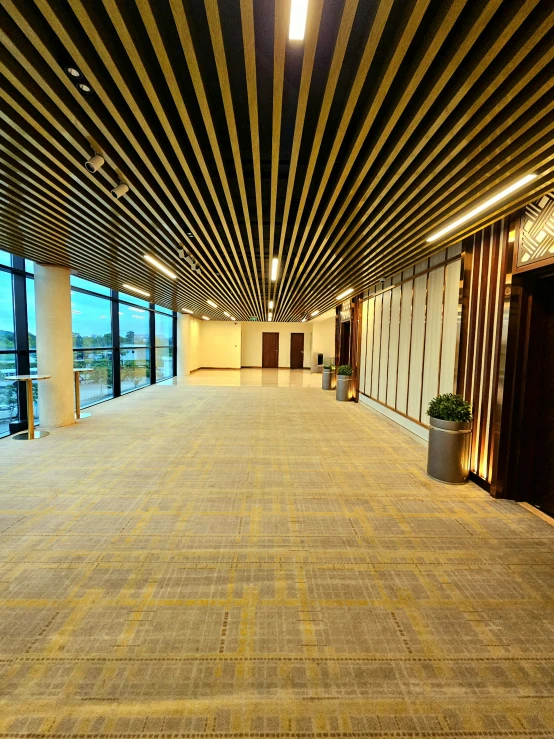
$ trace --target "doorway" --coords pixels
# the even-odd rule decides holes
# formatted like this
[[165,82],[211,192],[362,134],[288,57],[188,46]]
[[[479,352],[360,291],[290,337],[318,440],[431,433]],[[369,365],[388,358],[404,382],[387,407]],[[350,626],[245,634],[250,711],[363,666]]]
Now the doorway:
[[527,318],[522,322],[525,338],[521,345],[523,349],[519,367],[522,409],[520,430],[516,428],[512,441],[512,454],[518,459],[515,478],[517,499],[527,501],[554,517],[554,275],[542,276],[536,275],[527,275],[521,282],[527,310]]
[[279,364],[279,332],[263,332],[262,341],[262,368],[278,368]]
[[350,320],[346,322],[342,322],[340,328],[340,348],[339,361],[340,365],[350,365],[350,335],[351,325]]
[[303,369],[304,365],[304,333],[291,333],[291,341],[290,364],[290,369]]

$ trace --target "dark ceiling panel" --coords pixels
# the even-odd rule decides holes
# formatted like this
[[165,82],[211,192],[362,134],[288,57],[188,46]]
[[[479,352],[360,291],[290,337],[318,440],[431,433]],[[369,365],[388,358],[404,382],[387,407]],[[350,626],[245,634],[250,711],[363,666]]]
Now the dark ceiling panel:
[[[310,0],[306,34],[303,42],[288,40],[289,0],[4,0],[0,5],[0,247],[31,259],[68,265],[83,277],[117,289],[126,281],[149,291],[156,303],[222,319],[224,309],[241,319],[267,317],[269,300],[275,301],[274,320],[295,320],[336,305],[335,294],[350,286],[357,292],[496,218],[537,198],[554,186],[554,11],[551,3],[530,0]],[[428,236],[479,202],[529,172],[537,178],[454,235],[430,244]],[[69,62],[77,66],[94,93],[84,96],[63,69]],[[175,282],[154,271],[142,257],[149,252],[178,273]],[[83,166],[95,151],[107,161],[95,175]],[[122,180],[130,186],[129,194],[116,202],[109,191]],[[270,280],[271,259],[279,257],[278,280]],[[219,304],[217,311],[205,305],[208,298]]]

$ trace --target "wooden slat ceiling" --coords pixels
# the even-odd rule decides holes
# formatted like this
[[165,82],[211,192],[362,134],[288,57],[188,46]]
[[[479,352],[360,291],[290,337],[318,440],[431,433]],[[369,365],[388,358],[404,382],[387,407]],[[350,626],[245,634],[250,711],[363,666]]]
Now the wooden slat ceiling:
[[[549,190],[554,186],[554,5],[543,0],[310,0],[304,41],[288,41],[290,0],[2,0],[0,7],[1,58],[0,113],[0,247],[34,260],[68,265],[81,276],[116,289],[126,282],[150,292],[155,303],[223,319],[223,309],[240,319],[266,319],[269,299],[275,301],[274,320],[295,320],[336,305],[336,294],[351,286],[357,292]],[[429,234],[530,171],[539,175],[531,184],[450,237],[429,245]],[[164,277],[143,260],[145,252],[154,255],[178,274],[176,282]],[[63,68],[75,64],[94,92],[83,96]],[[106,159],[105,167],[90,175],[83,165],[96,151]],[[117,202],[109,193],[121,180],[130,186],[129,194]],[[274,256],[279,260],[278,280],[272,282],[269,267]],[[179,254],[180,248],[193,257],[195,270]],[[210,309],[205,300],[214,300],[220,308]]]

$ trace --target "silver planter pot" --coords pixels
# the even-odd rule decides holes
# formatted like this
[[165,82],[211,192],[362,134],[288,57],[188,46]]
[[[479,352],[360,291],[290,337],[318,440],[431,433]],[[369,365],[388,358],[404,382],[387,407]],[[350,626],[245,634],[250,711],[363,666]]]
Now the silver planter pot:
[[450,484],[463,484],[467,482],[469,475],[472,431],[472,422],[460,422],[446,421],[430,417],[427,472],[429,476],[436,480]]
[[331,390],[335,389],[336,383],[336,372],[333,370],[329,370],[324,368],[322,378],[322,390]]
[[339,401],[350,401],[351,376],[341,375],[337,375],[336,382],[336,399]]

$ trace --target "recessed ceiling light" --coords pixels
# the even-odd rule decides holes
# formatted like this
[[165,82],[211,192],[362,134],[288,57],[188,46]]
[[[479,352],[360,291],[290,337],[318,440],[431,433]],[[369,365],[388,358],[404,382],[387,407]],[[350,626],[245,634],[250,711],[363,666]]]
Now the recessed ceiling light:
[[72,65],[68,65],[64,67],[65,72],[72,78],[75,79],[79,79],[83,76],[79,69]]
[[226,311],[223,312],[226,317],[230,317],[230,313],[229,313]]
[[319,310],[316,310],[312,312],[311,315],[313,317],[317,316],[319,314]]
[[171,270],[155,258],[150,255],[144,255],[144,259],[151,264],[157,269],[172,279],[176,279],[177,275]]
[[210,319],[210,318],[206,316],[202,316],[203,320],[209,321]]
[[81,93],[85,95],[89,95],[93,94],[93,91],[89,84],[81,81],[77,86]]
[[270,300],[268,305],[269,309],[273,309],[274,305],[274,301],[272,300]]
[[304,40],[308,5],[308,0],[291,0],[289,31],[289,40]]
[[351,294],[354,291],[353,288],[349,288],[344,291],[338,295],[337,294],[336,300],[339,301]]
[[193,314],[193,311],[185,308],[184,309],[183,307],[182,312],[188,314]]
[[431,242],[435,241],[444,235],[453,231],[459,226],[470,220],[496,203],[505,198],[513,192],[523,187],[531,181],[536,178],[536,174],[529,174],[522,178],[484,202],[439,231],[428,238],[426,242]]
[[218,308],[217,304],[213,301],[211,299],[207,299],[207,304],[214,308]]
[[122,287],[127,289],[131,291],[145,296],[148,297],[150,296],[150,293],[140,289],[128,284],[122,284]]
[[278,263],[278,258],[273,258],[272,260],[271,275],[271,280],[274,281],[277,279]]

